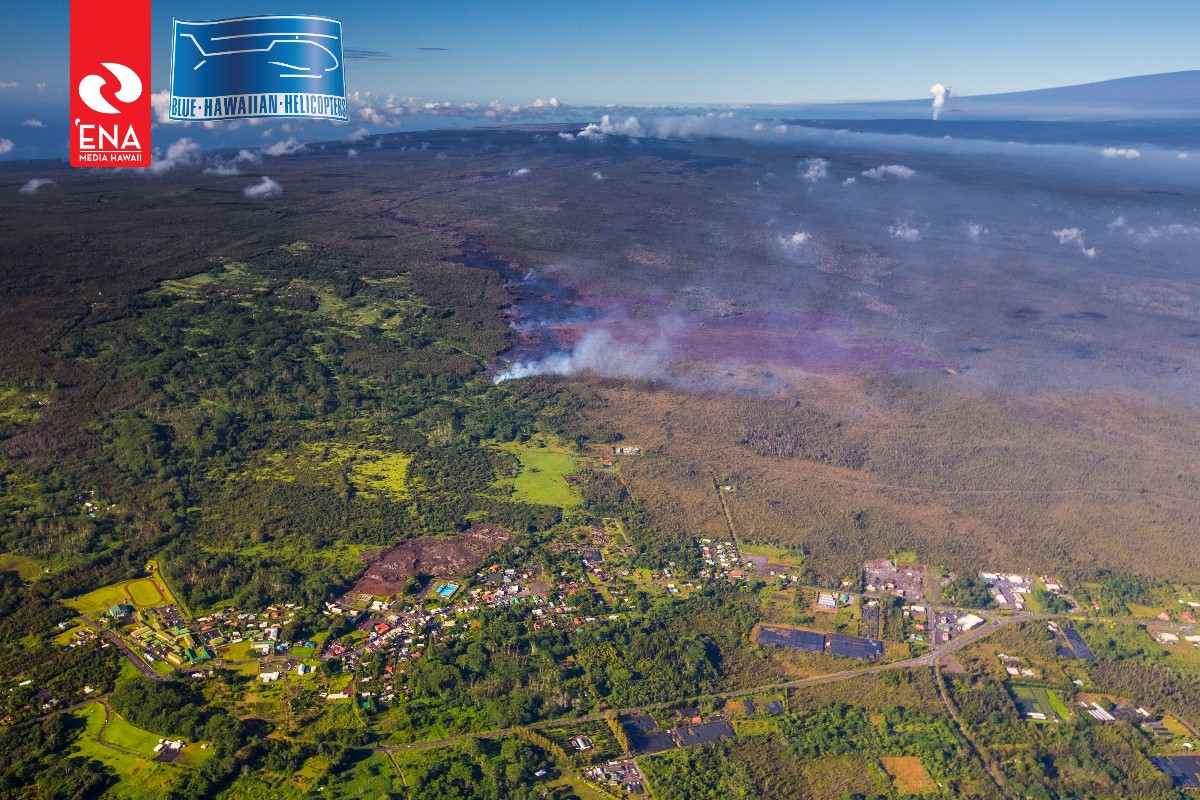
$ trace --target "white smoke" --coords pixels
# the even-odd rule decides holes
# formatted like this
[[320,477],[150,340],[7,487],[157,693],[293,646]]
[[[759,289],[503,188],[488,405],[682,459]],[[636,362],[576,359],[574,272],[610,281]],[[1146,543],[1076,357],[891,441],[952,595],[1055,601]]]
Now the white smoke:
[[942,110],[946,107],[951,91],[951,87],[941,83],[937,83],[929,89],[930,93],[933,97],[932,108],[934,121],[938,119]]
[[532,171],[528,168],[517,168],[519,169],[512,170],[508,173],[510,177],[523,177],[529,175]]
[[570,375],[587,370],[603,376],[615,377],[648,378],[664,374],[669,364],[672,336],[682,327],[679,320],[669,319],[660,322],[659,329],[649,341],[641,339],[626,341],[618,339],[605,329],[590,330],[568,352],[558,353],[540,360],[513,364],[493,376],[494,383],[543,375]]
[[347,158],[353,158],[358,155],[359,151],[353,148],[349,148],[346,152]]
[[981,224],[974,221],[967,222],[967,232],[970,239],[977,242],[981,240],[982,237],[988,233],[988,229]]

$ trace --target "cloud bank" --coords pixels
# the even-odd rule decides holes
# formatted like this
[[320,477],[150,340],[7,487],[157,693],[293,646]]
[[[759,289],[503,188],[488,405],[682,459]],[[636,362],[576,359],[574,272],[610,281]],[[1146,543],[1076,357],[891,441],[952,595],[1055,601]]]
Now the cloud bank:
[[253,199],[261,199],[275,197],[282,193],[283,189],[281,185],[269,177],[264,175],[258,183],[247,186],[243,189],[243,194],[247,197]]

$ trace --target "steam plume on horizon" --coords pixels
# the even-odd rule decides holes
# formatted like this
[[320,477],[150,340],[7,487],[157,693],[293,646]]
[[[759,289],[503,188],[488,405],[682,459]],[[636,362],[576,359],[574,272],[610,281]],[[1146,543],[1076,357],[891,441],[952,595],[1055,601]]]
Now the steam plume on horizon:
[[930,88],[930,93],[933,97],[932,107],[933,119],[938,120],[942,111],[946,107],[951,91],[951,87],[938,82]]

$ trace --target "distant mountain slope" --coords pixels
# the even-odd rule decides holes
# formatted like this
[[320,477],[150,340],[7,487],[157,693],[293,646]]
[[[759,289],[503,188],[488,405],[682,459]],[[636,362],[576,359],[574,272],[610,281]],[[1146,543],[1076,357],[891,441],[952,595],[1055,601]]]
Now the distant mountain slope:
[[[951,95],[940,119],[1077,120],[1127,120],[1200,118],[1200,70],[1193,70],[1131,77],[1078,85],[987,95]],[[911,100],[802,106],[796,110],[815,116],[830,119],[904,118],[931,115],[932,98]]]
[[1200,70],[1193,70],[1131,77],[1063,87],[998,94],[952,98],[951,107],[965,111],[972,109],[1019,107],[1043,108],[1066,112],[1070,110],[1097,112],[1116,110],[1185,115],[1200,115]]

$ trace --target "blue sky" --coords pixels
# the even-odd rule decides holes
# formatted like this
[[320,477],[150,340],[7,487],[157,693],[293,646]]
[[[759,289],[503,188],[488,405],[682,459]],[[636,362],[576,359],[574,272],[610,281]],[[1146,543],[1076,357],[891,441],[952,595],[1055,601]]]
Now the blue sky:
[[[725,3],[609,0],[603,3],[538,2],[290,2],[156,0],[154,4],[155,88],[166,87],[171,17],[200,19],[260,13],[320,13],[344,20],[347,47],[389,53],[393,60],[350,62],[349,88],[435,100],[523,102],[552,95],[569,104],[786,103],[923,97],[933,82],[951,83],[958,94],[977,94],[1061,85],[1132,75],[1196,68],[1195,30],[1200,29],[1200,2],[1161,0],[1148,8],[1112,0],[974,3],[873,0],[817,4],[798,2]],[[68,2],[55,2],[10,4],[0,42],[0,82],[16,82],[27,88],[46,82],[45,97],[66,94]]]
[[[593,119],[596,105],[786,104],[927,98],[931,84],[949,83],[957,96],[1051,87],[1129,76],[1198,68],[1194,32],[1200,28],[1200,4],[1192,0],[1157,0],[1150,14],[1132,3],[1112,0],[1009,0],[1005,3],[864,0],[818,4],[772,0],[736,3],[608,0],[601,3],[525,0],[509,2],[319,2],[312,0],[155,0],[153,7],[154,91],[169,87],[171,19],[209,19],[257,14],[306,13],[342,19],[347,50],[376,52],[376,58],[347,61],[348,91],[373,94],[352,108],[381,105],[389,94],[425,102],[526,103],[553,97],[575,109],[564,116]],[[67,0],[44,3],[10,3],[0,30],[0,158],[26,158],[65,153],[67,131],[69,22]],[[372,124],[373,130],[454,124],[448,119],[420,122],[420,105],[407,104],[418,116]],[[191,128],[206,146],[243,144],[248,131],[207,133]],[[286,132],[317,137],[332,129],[310,124]]]

